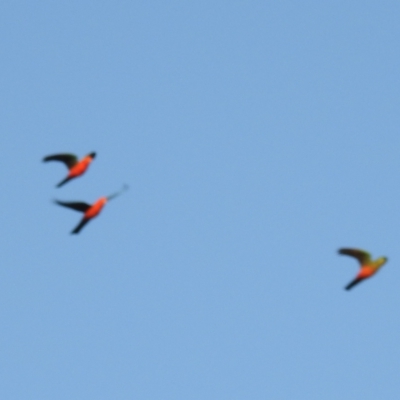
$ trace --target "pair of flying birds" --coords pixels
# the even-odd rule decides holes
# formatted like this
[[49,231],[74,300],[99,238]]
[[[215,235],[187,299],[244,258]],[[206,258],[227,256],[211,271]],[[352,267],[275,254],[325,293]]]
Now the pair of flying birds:
[[[84,213],[80,222],[71,233],[74,234],[78,234],[83,227],[92,219],[99,215],[106,203],[120,194],[128,188],[125,184],[124,187],[118,192],[106,197],[102,197],[92,204],[91,205],[83,202],[66,202],[55,200],[56,204]],[[43,159],[44,162],[53,161],[58,161],[64,163],[67,167],[69,171],[67,176],[56,186],[61,187],[67,182],[84,174],[93,160],[96,156],[95,151],[83,157],[80,161],[74,154],[57,154],[48,156]]]

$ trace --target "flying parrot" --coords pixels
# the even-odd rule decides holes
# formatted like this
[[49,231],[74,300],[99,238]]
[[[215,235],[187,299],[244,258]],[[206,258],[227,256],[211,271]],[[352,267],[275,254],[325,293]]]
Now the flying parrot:
[[116,197],[129,188],[125,184],[122,189],[118,192],[106,197],[100,197],[96,202],[91,205],[83,202],[66,202],[55,200],[56,204],[84,213],[83,217],[79,223],[71,233],[72,234],[78,234],[83,227],[92,219],[99,215],[101,211],[107,202]]
[[388,261],[388,257],[381,257],[375,260],[371,260],[371,256],[368,252],[358,249],[342,248],[338,250],[339,254],[351,256],[357,259],[360,265],[360,269],[354,280],[349,283],[344,289],[349,290],[354,286],[364,280],[371,277]]
[[60,187],[66,183],[70,180],[80,176],[85,173],[93,159],[95,158],[96,154],[94,151],[80,160],[75,155],[71,154],[58,154],[47,156],[43,158],[43,162],[54,161],[58,161],[62,162],[66,165],[69,170],[67,177],[60,182],[56,187]]

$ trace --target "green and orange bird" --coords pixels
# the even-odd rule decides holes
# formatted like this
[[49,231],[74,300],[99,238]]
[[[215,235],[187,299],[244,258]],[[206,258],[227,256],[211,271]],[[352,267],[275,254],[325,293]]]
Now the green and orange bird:
[[364,280],[371,277],[388,261],[388,257],[381,257],[375,260],[371,260],[371,256],[368,252],[358,249],[342,248],[338,250],[339,254],[351,256],[355,258],[359,261],[360,266],[360,270],[356,276],[344,289],[349,290],[354,286]]
[[123,192],[128,189],[128,185],[124,185],[122,189],[118,192],[106,197],[100,197],[96,202],[91,205],[83,202],[66,202],[55,200],[56,204],[79,211],[84,213],[83,217],[79,223],[76,227],[70,234],[78,234],[83,227],[92,219],[99,215],[101,211],[107,202],[118,196]]
[[57,154],[44,157],[43,160],[44,162],[53,161],[58,161],[62,162],[66,165],[69,170],[67,177],[60,182],[56,187],[60,187],[66,183],[70,180],[80,176],[85,173],[85,172],[95,157],[97,153],[93,152],[84,157],[80,160],[73,154],[66,154],[68,153],[61,154]]

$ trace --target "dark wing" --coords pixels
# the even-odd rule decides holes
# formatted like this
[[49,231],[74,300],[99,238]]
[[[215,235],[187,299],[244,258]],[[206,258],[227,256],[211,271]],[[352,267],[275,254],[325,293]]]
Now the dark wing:
[[356,278],[348,284],[345,288],[345,290],[349,290],[354,286],[361,282],[364,279],[360,278]]
[[56,200],[54,202],[59,205],[73,209],[77,211],[84,212],[86,212],[88,208],[92,207],[90,205],[83,202],[64,202]]
[[89,222],[89,219],[83,218],[73,231],[72,230],[71,234],[78,234],[83,227]]
[[62,186],[73,178],[69,176],[68,176],[65,178],[60,182],[56,185],[56,187],[60,187]]
[[73,167],[78,161],[77,157],[75,155],[71,154],[57,154],[55,155],[51,155],[43,158],[44,163],[45,162],[52,161],[58,161],[62,162],[69,168]]
[[363,265],[367,264],[371,262],[371,255],[367,252],[363,250],[358,249],[342,248],[338,250],[339,254],[341,254],[351,256],[355,258]]

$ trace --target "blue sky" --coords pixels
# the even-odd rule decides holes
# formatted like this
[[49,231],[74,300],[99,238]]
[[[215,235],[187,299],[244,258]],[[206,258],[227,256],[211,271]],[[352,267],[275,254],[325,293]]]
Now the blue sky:
[[[246,2],[200,1],[129,1],[10,2],[0,5],[0,108],[2,242],[0,277],[0,397],[4,399],[308,399],[399,399],[399,287],[400,232],[399,195],[400,3],[361,1]],[[131,190],[106,206],[101,215],[76,236],[68,234],[81,218],[78,213],[52,204],[52,199],[92,202],[119,189],[126,182]],[[347,292],[342,289],[357,273],[357,261],[336,254],[339,247],[363,247],[376,256],[386,255],[390,260],[377,276]],[[41,163],[43,156],[59,152],[72,152],[82,156],[94,150],[98,155],[87,174],[57,190],[55,186],[67,173],[63,165]]]

